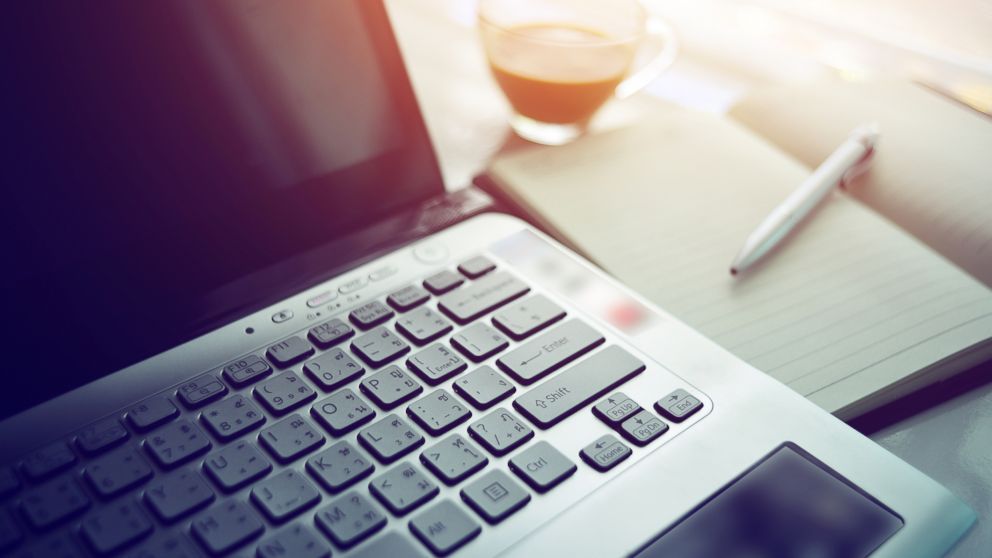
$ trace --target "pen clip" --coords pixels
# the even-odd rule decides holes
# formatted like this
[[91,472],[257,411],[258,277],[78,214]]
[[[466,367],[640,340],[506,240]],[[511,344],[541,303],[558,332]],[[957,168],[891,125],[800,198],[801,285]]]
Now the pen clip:
[[860,142],[867,148],[863,156],[844,173],[838,183],[839,188],[846,190],[851,183],[868,169],[875,153],[878,134],[878,125],[873,123],[857,128],[852,134],[852,138]]
[[839,188],[846,190],[848,189],[848,185],[869,169],[872,157],[873,158],[875,151],[875,147],[870,147],[861,158],[844,173],[838,183]]

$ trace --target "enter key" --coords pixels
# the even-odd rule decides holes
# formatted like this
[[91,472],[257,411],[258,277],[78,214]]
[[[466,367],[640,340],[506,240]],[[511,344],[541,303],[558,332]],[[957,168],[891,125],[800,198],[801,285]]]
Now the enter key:
[[520,383],[529,384],[558,369],[604,342],[604,337],[591,327],[576,319],[565,322],[526,343],[497,360],[497,365]]

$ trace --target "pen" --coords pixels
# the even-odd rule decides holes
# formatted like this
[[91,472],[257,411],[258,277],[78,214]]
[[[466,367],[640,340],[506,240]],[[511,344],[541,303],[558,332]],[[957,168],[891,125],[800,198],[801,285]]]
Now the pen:
[[857,127],[849,136],[826,160],[781,203],[774,209],[746,239],[744,245],[732,263],[730,269],[731,275],[737,275],[759,260],[775,246],[837,185],[843,186],[866,169],[873,154],[878,136],[877,126],[873,124]]

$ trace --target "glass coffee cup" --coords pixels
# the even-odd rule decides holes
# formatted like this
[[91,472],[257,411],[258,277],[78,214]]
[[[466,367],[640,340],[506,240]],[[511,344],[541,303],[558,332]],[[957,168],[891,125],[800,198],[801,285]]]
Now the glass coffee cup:
[[[628,96],[647,85],[673,62],[678,48],[676,38],[670,27],[660,19],[649,15],[637,0],[481,0],[479,7],[478,20],[482,40],[492,73],[512,107],[511,126],[519,136],[537,143],[555,145],[567,143],[583,133],[593,115],[611,98]],[[640,62],[649,50],[654,51],[648,62]]]

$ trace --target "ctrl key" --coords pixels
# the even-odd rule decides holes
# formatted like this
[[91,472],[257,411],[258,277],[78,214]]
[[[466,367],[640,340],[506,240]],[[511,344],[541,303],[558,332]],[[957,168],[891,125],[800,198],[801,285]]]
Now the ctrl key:
[[540,492],[545,492],[556,486],[577,471],[576,465],[546,441],[540,441],[511,459],[509,463],[510,468],[532,488]]
[[191,526],[192,533],[199,542],[212,554],[222,554],[232,550],[255,538],[263,532],[264,526],[257,514],[241,501],[229,500],[201,514],[194,519]]

